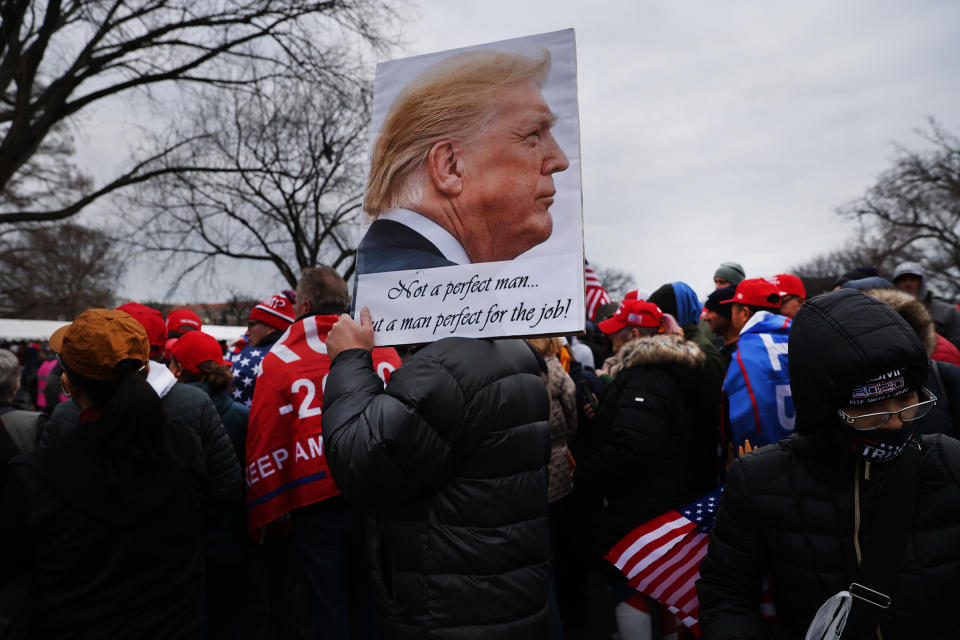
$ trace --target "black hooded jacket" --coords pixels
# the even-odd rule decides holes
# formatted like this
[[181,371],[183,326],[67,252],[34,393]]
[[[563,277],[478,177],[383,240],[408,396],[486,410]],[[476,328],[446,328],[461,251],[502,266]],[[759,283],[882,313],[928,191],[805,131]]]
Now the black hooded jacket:
[[595,431],[589,454],[578,463],[573,480],[582,506],[589,511],[581,516],[588,521],[588,544],[594,557],[600,557],[632,529],[669,510],[682,506],[714,489],[712,425],[704,425],[697,413],[699,391],[704,383],[703,366],[705,355],[696,344],[679,336],[657,335],[635,339],[623,345],[614,358],[606,362],[608,370],[620,369],[605,395],[599,409]]
[[[870,463],[850,451],[838,434],[843,427],[835,411],[848,403],[853,387],[894,368],[903,368],[909,389],[925,380],[926,355],[914,331],[889,307],[856,291],[842,290],[815,297],[802,307],[792,327],[790,339],[790,377],[797,418],[794,436],[736,459],[730,467],[718,515],[699,581],[700,621],[705,639],[802,638],[822,602],[850,585],[859,571],[854,531],[863,546],[875,535],[874,516],[885,506],[880,497],[892,490],[889,480],[896,468],[911,456],[901,456],[882,464]],[[884,639],[958,636],[955,614],[960,606],[960,443],[945,435],[915,437],[911,446],[920,448],[920,494],[911,517],[906,547],[891,596],[892,604],[878,619]],[[764,576],[772,577],[777,621],[774,629],[763,622],[759,602],[760,586]]]
[[392,374],[386,389],[373,369],[370,352],[359,349],[346,350],[334,359],[324,392],[323,441],[332,476],[344,496],[356,504],[376,508],[367,532],[372,581],[385,636],[394,639],[472,639],[529,640],[546,637],[548,625],[547,502],[547,466],[550,456],[549,400],[534,353],[522,340],[496,342],[448,337],[419,350]]

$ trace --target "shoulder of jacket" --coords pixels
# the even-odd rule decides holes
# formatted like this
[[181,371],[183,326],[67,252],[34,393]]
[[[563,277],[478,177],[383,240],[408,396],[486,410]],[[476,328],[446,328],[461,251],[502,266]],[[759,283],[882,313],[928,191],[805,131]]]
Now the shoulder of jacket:
[[733,463],[740,466],[742,473],[750,486],[763,487],[773,478],[789,471],[793,465],[794,453],[786,440],[781,442],[764,446],[739,456]]
[[190,385],[178,382],[171,389],[160,401],[168,413],[176,412],[169,417],[174,418],[201,412],[208,409],[216,414],[216,410],[209,395],[201,389]]
[[921,435],[921,442],[924,466],[931,464],[943,467],[955,484],[960,485],[960,441],[942,434]]

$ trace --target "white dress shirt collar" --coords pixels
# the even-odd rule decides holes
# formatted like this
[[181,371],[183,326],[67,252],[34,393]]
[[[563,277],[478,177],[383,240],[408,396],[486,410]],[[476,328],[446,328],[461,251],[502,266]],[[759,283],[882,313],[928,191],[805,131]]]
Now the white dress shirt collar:
[[435,222],[419,213],[405,209],[393,209],[381,214],[378,219],[392,220],[410,228],[424,237],[437,247],[446,259],[456,264],[470,264],[471,261],[460,243],[451,233]]

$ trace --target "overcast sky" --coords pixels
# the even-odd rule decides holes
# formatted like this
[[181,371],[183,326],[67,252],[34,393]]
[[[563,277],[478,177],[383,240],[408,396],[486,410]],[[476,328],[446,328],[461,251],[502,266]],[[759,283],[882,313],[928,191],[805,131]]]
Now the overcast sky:
[[[713,271],[724,260],[740,261],[749,276],[771,276],[841,244],[854,227],[834,214],[835,207],[862,194],[895,157],[894,141],[916,149],[926,146],[915,130],[924,128],[927,115],[937,118],[949,131],[960,132],[960,3],[951,1],[689,2],[547,2],[494,0],[472,3],[424,0],[411,6],[402,57],[573,27],[578,51],[585,250],[590,262],[629,270],[641,287],[652,289],[668,281],[684,280],[702,295],[710,290]],[[266,296],[280,280],[264,266],[262,275],[223,285]],[[142,294],[142,272],[136,271],[124,289],[132,297]]]

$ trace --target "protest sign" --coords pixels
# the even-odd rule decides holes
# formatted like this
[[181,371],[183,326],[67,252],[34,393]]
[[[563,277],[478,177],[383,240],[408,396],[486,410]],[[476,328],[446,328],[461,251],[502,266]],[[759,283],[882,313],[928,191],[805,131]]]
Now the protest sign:
[[447,336],[484,337],[572,334],[584,329],[583,225],[580,186],[579,130],[574,33],[572,29],[378,64],[371,130],[371,162],[364,209],[373,219],[358,248],[354,308],[370,308],[378,346],[431,342]]

